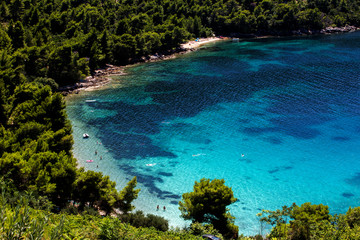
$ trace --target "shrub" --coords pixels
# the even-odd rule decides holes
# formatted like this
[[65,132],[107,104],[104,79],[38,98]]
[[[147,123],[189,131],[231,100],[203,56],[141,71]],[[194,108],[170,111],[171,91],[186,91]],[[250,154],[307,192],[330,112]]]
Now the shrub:
[[147,214],[146,217],[142,211],[137,211],[134,213],[124,214],[119,216],[119,219],[123,222],[128,223],[133,226],[136,227],[153,227],[158,230],[163,231],[167,231],[169,228],[168,224],[168,220],[167,220],[162,217],[151,214]]

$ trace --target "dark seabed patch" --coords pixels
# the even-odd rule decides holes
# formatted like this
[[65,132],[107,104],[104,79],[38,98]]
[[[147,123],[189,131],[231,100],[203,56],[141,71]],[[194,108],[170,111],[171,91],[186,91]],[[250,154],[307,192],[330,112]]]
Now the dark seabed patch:
[[[174,199],[178,199],[181,197],[180,196],[171,192],[162,190],[156,186],[156,183],[162,183],[164,182],[162,178],[157,176],[139,173],[136,168],[126,165],[120,165],[119,163],[118,167],[124,171],[127,172],[128,175],[133,176],[137,176],[137,181],[142,184],[148,189],[150,193],[155,194],[158,198],[162,199],[166,199],[170,198]],[[168,175],[168,173],[163,172],[163,174]]]
[[240,56],[246,56],[246,58],[251,59],[266,59],[270,60],[270,59],[272,56],[272,54],[270,54],[266,51],[258,49],[250,49],[247,47],[242,47],[244,48],[239,48],[236,52],[237,55]]
[[357,173],[353,176],[351,178],[345,179],[345,182],[351,185],[353,185],[360,186],[360,172]]
[[172,167],[174,167],[178,164],[180,163],[177,161],[169,161],[169,163],[168,164]]
[[282,133],[301,139],[312,139],[320,135],[321,135],[321,133],[318,129],[311,128],[311,126],[322,123],[320,120],[318,121],[315,120],[310,117],[284,117],[282,118],[275,118],[271,119],[271,124],[277,126],[272,129],[276,132],[281,133]]
[[350,198],[356,195],[354,195],[354,194],[346,192],[345,192],[341,194],[343,195],[342,196],[346,198]]
[[243,162],[250,164],[248,163],[252,163],[252,160],[247,158],[248,157],[243,157],[239,159],[242,163]]
[[179,202],[177,201],[170,201],[170,204],[174,205],[178,205]]
[[238,119],[239,123],[243,124],[247,124],[251,122],[251,120],[249,119],[239,119],[239,121]]
[[162,172],[158,172],[159,175],[169,177],[174,175],[172,173]]
[[277,166],[277,168],[270,170],[267,171],[271,174],[278,172],[280,170]]
[[176,194],[167,194],[163,196],[166,198],[179,199],[181,199],[181,196]]
[[290,52],[299,52],[299,51],[301,52],[307,50],[307,48],[302,47],[299,45],[295,46],[278,46],[270,47],[269,49],[277,50],[281,50],[283,52],[281,53],[288,54]]
[[210,144],[212,141],[211,140],[206,138],[200,134],[198,135],[196,135],[188,136],[180,139],[183,141],[190,142],[188,143],[203,144],[207,145]]
[[348,141],[351,139],[349,137],[341,136],[338,136],[330,138],[335,141],[340,141],[341,142]]
[[283,166],[279,167],[276,167],[273,169],[267,171],[271,174],[273,174],[280,171],[289,170],[293,169],[293,167],[291,166]]
[[[267,96],[271,103],[266,110],[270,113],[279,115],[279,117],[272,118],[269,123],[273,128],[264,128],[252,131],[252,133],[260,133],[272,131],[274,132],[281,133],[301,139],[312,139],[322,134],[319,130],[315,129],[316,126],[321,125],[333,119],[330,115],[330,109],[329,104],[332,104],[331,99],[328,99],[326,95],[316,98],[311,98],[306,94],[302,94],[295,92],[291,94],[275,94]],[[300,79],[302,74],[299,71]],[[298,80],[302,82],[302,79]]]
[[283,142],[280,138],[276,137],[268,137],[264,139],[266,140],[265,141],[269,142],[273,144],[282,144]]
[[252,111],[248,111],[249,114],[255,117],[259,117],[267,115],[265,113]]

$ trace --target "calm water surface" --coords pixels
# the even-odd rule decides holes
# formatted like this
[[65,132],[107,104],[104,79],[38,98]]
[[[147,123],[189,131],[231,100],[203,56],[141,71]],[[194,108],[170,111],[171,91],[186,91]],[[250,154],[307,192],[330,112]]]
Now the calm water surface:
[[[223,178],[239,200],[230,207],[242,234],[258,234],[260,226],[256,215],[263,209],[274,210],[282,206],[307,202],[328,204],[332,213],[343,213],[351,206],[360,206],[360,103],[360,32],[350,34],[296,38],[264,39],[236,42],[223,42],[207,45],[198,51],[171,60],[137,65],[128,69],[128,75],[115,78],[113,83],[98,91],[82,93],[67,100],[67,111],[73,125],[75,142],[74,153],[80,165],[92,170],[101,171],[117,182],[119,190],[135,175],[138,179],[138,187],[142,189],[135,204],[138,210],[162,216],[170,220],[170,225],[182,227],[188,224],[179,217],[178,203],[183,193],[191,191],[194,183],[202,178]],[[166,206],[166,211],[156,211],[156,205]],[[85,132],[90,134],[89,140],[81,137]],[[94,163],[86,163],[91,158]]]

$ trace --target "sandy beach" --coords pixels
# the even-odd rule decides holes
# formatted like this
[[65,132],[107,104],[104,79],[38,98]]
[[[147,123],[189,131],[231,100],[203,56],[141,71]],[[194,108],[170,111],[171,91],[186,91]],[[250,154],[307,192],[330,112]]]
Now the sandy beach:
[[225,40],[222,38],[215,37],[212,37],[208,38],[200,38],[197,40],[190,41],[186,43],[182,44],[181,43],[181,47],[188,50],[192,49],[196,49],[205,44],[212,42],[213,42],[221,40]]

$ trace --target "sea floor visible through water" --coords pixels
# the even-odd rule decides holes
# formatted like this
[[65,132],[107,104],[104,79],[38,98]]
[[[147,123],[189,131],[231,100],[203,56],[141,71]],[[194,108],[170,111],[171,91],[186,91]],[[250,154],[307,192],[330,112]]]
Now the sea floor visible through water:
[[[115,77],[110,84],[99,90],[71,96],[67,98],[67,111],[73,126],[74,154],[79,164],[87,169],[102,172],[116,182],[118,189],[122,189],[133,176],[137,176],[140,193],[135,203],[137,210],[162,216],[169,220],[171,226],[182,227],[190,225],[179,216],[178,204],[183,193],[192,191],[193,183],[203,178],[223,178],[227,186],[231,186],[238,201],[229,207],[241,234],[254,235],[260,232],[260,223],[256,215],[263,209],[274,210],[293,203],[301,204],[305,202],[328,204],[332,213],[345,213],[349,206],[358,206],[360,193],[360,103],[360,32],[347,34],[291,38],[257,39],[235,42],[228,41],[209,44],[196,51],[170,60],[141,64],[127,69],[127,75]],[[87,139],[82,138],[83,132],[91,136]],[[95,162],[87,163],[91,159]]]

